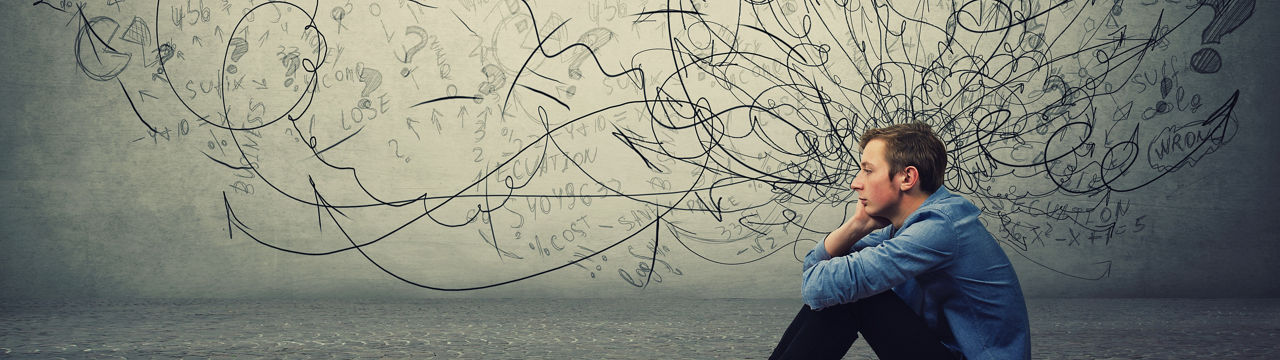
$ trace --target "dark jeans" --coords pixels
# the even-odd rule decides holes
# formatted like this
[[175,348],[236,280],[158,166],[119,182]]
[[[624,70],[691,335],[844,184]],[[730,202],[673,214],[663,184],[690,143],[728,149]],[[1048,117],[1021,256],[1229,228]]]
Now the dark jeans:
[[882,359],[958,359],[958,355],[951,352],[927,326],[923,319],[912,310],[892,291],[888,291],[851,303],[834,306],[815,311],[805,304],[785,332],[769,359],[841,359],[861,333],[878,357]]

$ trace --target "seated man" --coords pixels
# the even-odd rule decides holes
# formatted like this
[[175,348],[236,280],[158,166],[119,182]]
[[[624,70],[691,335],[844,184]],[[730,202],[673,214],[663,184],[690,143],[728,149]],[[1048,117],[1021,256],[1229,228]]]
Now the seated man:
[[972,203],[942,187],[946,164],[946,149],[928,125],[916,123],[869,130],[860,139],[862,154],[860,170],[850,187],[859,194],[855,214],[808,253],[803,266],[802,296],[805,304],[783,335],[771,358],[842,358],[860,333],[879,357],[890,359],[1025,359],[1030,357],[1030,338],[1027,311],[1018,279],[1006,254],[978,218],[981,210]]

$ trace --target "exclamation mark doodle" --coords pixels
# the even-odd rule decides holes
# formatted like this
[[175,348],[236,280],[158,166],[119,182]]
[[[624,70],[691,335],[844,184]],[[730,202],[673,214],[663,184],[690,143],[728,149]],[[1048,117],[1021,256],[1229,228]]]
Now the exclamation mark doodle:
[[[1255,0],[1202,0],[1201,6],[1208,6],[1214,9],[1214,16],[1212,20],[1202,33],[1202,44],[1219,44],[1222,37],[1233,31],[1245,22],[1254,13]],[[1197,51],[1191,56],[1190,65],[1195,72],[1206,74],[1215,73],[1220,70],[1222,63],[1221,55],[1214,49],[1206,47]]]

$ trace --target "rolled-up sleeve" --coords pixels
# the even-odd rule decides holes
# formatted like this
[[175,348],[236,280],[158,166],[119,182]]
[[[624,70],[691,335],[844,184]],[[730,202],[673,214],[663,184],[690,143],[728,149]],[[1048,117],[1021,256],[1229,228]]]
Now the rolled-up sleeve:
[[876,239],[866,239],[868,243],[876,242],[874,246],[868,246],[844,256],[832,258],[826,253],[823,241],[806,256],[802,287],[802,297],[805,303],[815,310],[840,304],[849,303],[887,290],[948,261],[954,253],[957,245],[955,232],[947,218],[939,212],[930,211],[916,214],[915,219],[891,238],[880,241]]
[[817,243],[814,249],[810,250],[806,256],[803,266],[802,271],[806,272],[815,265],[822,261],[831,259],[831,257],[825,248],[825,238]]

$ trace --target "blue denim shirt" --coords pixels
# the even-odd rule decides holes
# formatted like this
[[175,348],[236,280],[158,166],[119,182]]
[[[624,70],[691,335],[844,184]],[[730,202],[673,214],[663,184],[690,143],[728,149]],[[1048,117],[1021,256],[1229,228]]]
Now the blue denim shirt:
[[981,210],[972,203],[942,187],[932,195],[895,230],[892,225],[869,234],[855,243],[850,254],[832,259],[825,249],[825,239],[807,254],[804,264],[802,294],[804,302],[814,309],[852,302],[891,289],[919,314],[949,348],[960,351],[967,359],[1026,359],[1030,357],[1030,341],[1028,315],[1020,285],[1010,261],[998,243],[979,220]]

